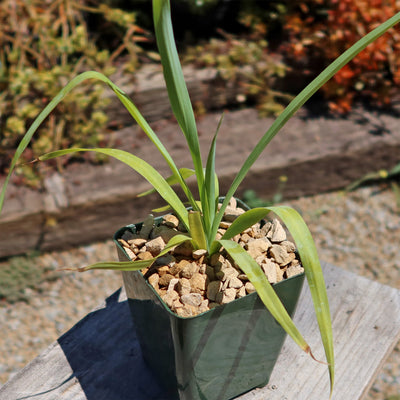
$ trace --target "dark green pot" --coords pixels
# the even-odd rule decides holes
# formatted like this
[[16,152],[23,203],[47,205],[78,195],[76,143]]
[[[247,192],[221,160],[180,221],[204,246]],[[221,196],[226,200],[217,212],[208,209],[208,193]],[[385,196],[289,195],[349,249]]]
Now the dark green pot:
[[[225,305],[220,306],[194,317],[184,318],[178,316],[170,310],[139,271],[134,272],[123,272],[123,277],[132,316],[145,361],[167,390],[169,395],[180,400],[225,400],[233,398],[256,387],[264,387],[268,382],[272,371],[286,336],[284,331],[264,306],[255,292]],[[276,291],[290,315],[293,315],[304,282],[304,273],[274,285]],[[127,229],[135,232],[141,223],[122,228],[115,234],[114,239],[117,245],[120,261],[130,259],[117,241]]]

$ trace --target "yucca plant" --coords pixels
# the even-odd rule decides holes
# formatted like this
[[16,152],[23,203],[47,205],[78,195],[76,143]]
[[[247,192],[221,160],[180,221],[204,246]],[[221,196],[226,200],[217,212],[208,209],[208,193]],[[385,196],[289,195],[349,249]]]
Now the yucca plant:
[[[205,166],[203,165],[194,115],[179,59],[173,35],[169,0],[153,0],[153,13],[156,36],[171,106],[187,143],[193,162],[193,169],[179,169],[162,143],[127,95],[104,75],[91,71],[80,74],[68,84],[59,93],[38,116],[24,137],[17,149],[0,196],[0,211],[3,204],[7,184],[18,160],[35,132],[43,121],[71,90],[85,80],[92,79],[101,81],[109,85],[167,162],[172,172],[170,178],[165,178],[149,164],[135,155],[121,150],[109,148],[73,148],[44,154],[35,161],[42,161],[77,152],[90,151],[111,156],[128,165],[145,178],[166,202],[187,230],[187,234],[179,234],[173,237],[158,257],[164,255],[182,242],[190,241],[195,249],[206,249],[209,255],[218,252],[222,246],[247,276],[256,289],[260,298],[273,316],[300,347],[312,356],[311,349],[294,324],[257,262],[238,244],[231,239],[272,212],[282,219],[295,241],[310,289],[314,304],[330,376],[331,395],[334,381],[334,355],[330,313],[323,275],[314,242],[306,225],[298,212],[286,206],[260,207],[252,209],[239,216],[227,230],[221,239],[216,240],[217,231],[225,210],[240,184],[253,164],[276,134],[290,118],[320,87],[370,43],[400,21],[400,12],[368,34],[344,53],[327,68],[292,101],[262,137],[237,174],[221,205],[218,205],[219,197],[218,178],[215,172],[215,153],[219,125],[213,137]],[[148,260],[100,263],[80,268],[80,271],[95,269],[109,269],[127,271],[140,270],[151,265],[156,258]],[[199,197],[197,201],[186,182],[186,178],[196,176]],[[177,183],[183,190],[186,199],[182,201],[170,186]],[[187,208],[188,203],[192,211]]]

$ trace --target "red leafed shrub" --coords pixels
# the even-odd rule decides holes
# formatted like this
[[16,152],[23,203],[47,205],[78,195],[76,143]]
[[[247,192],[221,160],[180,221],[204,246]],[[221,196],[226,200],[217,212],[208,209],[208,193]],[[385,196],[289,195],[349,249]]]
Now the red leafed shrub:
[[[364,35],[395,14],[400,11],[400,2],[393,0],[312,0],[305,2],[297,3],[293,12],[287,13],[286,27],[288,34],[288,40],[283,46],[288,58],[288,62],[305,67],[316,73],[342,53]],[[378,106],[384,106],[390,104],[392,92],[395,87],[400,85],[400,28],[396,26],[361,52],[354,60],[336,74],[322,89],[324,95],[329,101],[330,108],[335,111],[346,112],[350,110],[355,98],[363,98]]]

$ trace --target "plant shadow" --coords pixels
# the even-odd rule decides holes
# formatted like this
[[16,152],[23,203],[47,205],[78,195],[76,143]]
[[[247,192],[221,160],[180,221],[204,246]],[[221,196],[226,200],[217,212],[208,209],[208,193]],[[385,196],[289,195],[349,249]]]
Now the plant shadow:
[[106,306],[90,313],[69,331],[57,340],[72,369],[74,378],[78,380],[87,400],[149,400],[153,399],[162,400],[175,400],[166,395],[163,389],[144,362],[130,313],[127,300],[119,301],[121,288],[106,300]]

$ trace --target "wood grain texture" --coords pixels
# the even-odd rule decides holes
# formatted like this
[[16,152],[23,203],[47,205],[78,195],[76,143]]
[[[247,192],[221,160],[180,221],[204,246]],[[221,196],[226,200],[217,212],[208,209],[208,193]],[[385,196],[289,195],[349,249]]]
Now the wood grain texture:
[[[47,251],[81,245],[110,238],[117,229],[126,224],[141,221],[151,210],[164,204],[157,195],[138,199],[137,194],[150,188],[148,183],[124,164],[111,160],[103,166],[78,163],[70,164],[61,175],[55,174],[46,178],[46,191],[39,192],[28,188],[14,185],[9,186],[0,221],[0,257],[21,254],[34,249]],[[305,118],[300,113],[289,122],[255,163],[237,192],[238,198],[247,189],[256,189],[259,196],[270,200],[278,191],[280,175],[284,175],[288,178],[283,194],[286,199],[340,189],[369,172],[391,168],[399,162],[400,142],[399,119],[395,116],[381,115],[381,124],[391,134],[379,135],[371,134],[375,127],[372,122],[359,122],[354,113],[345,119]],[[221,194],[226,193],[239,168],[274,119],[268,118],[259,118],[256,110],[245,109],[226,113],[218,138],[216,165],[218,173]],[[127,127],[115,133],[115,141],[120,144],[120,148],[132,152],[149,162],[164,176],[171,175],[168,167],[138,127]],[[154,125],[154,129],[180,167],[190,167],[192,163],[177,124],[170,121],[159,121]],[[206,115],[199,119],[198,124],[202,154],[206,154],[220,117],[220,112]]]
[[[124,293],[119,290],[100,307],[89,314],[43,353],[29,364],[0,389],[0,400],[34,399],[48,400],[172,400],[163,395],[163,391],[143,362]],[[400,291],[368,280],[328,264],[323,264],[332,312],[336,359],[336,383],[333,400],[360,400],[365,395],[384,361],[400,337]],[[256,389],[238,398],[242,400],[317,400],[328,399],[328,376],[326,366],[312,361],[310,357],[301,352],[289,338],[283,349],[268,385],[261,389]],[[322,346],[319,342],[316,322],[311,311],[311,300],[305,285],[295,317],[297,324],[306,337],[317,357],[323,359]]]

